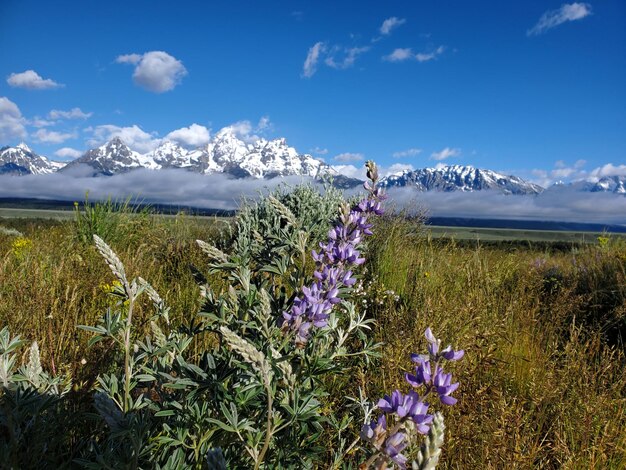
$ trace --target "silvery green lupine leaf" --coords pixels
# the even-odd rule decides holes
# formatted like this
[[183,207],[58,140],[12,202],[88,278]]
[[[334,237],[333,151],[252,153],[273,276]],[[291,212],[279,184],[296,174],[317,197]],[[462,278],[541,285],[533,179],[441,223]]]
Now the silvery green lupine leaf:
[[441,450],[444,440],[444,432],[445,428],[443,415],[439,412],[437,412],[434,417],[429,434],[425,437],[417,457],[417,461],[413,461],[412,466],[412,470],[434,470],[438,463],[441,454]]

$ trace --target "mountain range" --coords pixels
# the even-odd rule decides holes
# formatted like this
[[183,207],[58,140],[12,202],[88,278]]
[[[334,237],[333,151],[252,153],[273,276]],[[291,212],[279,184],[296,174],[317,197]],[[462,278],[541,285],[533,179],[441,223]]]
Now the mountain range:
[[[16,175],[62,173],[92,176],[109,176],[142,168],[156,170],[177,168],[204,174],[223,173],[235,178],[269,178],[295,175],[315,177],[333,173],[332,167],[308,154],[300,154],[282,138],[272,140],[258,139],[253,142],[248,142],[239,137],[232,128],[226,127],[215,134],[206,145],[190,150],[172,141],[164,141],[152,151],[144,154],[131,150],[118,136],[96,148],[89,150],[80,157],[66,164],[50,160],[35,153],[25,144],[0,148],[0,174]],[[471,166],[452,165],[433,168],[407,170],[389,175],[381,179],[382,187],[413,187],[420,191],[459,191],[468,192],[491,190],[505,194],[534,195],[544,192],[544,188],[521,178]],[[550,190],[571,190],[587,192],[608,192],[626,195],[626,176],[607,176],[594,181],[581,181],[551,186]],[[334,175],[335,184],[343,188],[356,187],[361,181],[341,175]]]

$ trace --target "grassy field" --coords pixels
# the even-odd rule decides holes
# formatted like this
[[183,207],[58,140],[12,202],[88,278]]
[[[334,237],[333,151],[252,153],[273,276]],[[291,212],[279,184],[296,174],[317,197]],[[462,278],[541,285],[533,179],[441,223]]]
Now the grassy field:
[[[596,243],[598,238],[607,235],[600,232],[586,232],[554,230],[532,230],[510,229],[463,227],[456,227],[434,226],[428,225],[425,231],[435,238],[452,238],[458,240],[504,241],[539,242],[591,243]],[[626,237],[626,234],[614,234],[613,237]]]
[[[597,238],[605,234],[598,232],[586,232],[555,230],[533,230],[463,227],[456,227],[429,225],[424,227],[425,234],[435,238],[446,238],[458,240],[477,240],[489,242],[496,241],[537,242],[552,242],[575,243],[597,243]],[[46,219],[63,221],[72,219],[76,216],[72,210],[5,208],[0,207],[0,219]],[[191,217],[199,221],[206,220],[214,220],[213,216],[199,216],[195,215]],[[159,217],[171,218],[177,216],[166,214]],[[614,237],[626,237],[626,234],[615,234]]]
[[[612,238],[599,242],[596,235],[568,234],[564,241],[562,233],[418,227],[402,219],[388,218],[374,226],[375,236],[369,244],[366,285],[360,306],[377,322],[373,335],[384,343],[382,359],[364,368],[361,377],[335,377],[329,404],[344,406],[346,395],[356,395],[360,384],[373,400],[402,383],[402,371],[410,370],[409,353],[424,349],[423,331],[430,325],[441,338],[466,350],[466,357],[456,365],[455,376],[460,382],[459,403],[446,416],[447,435],[442,458],[443,468],[518,469],[527,468],[612,469],[626,468],[626,388],[624,338],[626,331],[626,244],[622,238]],[[44,369],[72,376],[76,405],[85,407],[97,374],[110,369],[113,360],[100,346],[88,348],[89,333],[77,329],[77,325],[93,325],[110,303],[111,274],[76,220],[43,220],[40,212],[21,211],[12,215],[33,216],[39,219],[9,218],[0,221],[0,324],[29,340],[38,340]],[[199,308],[199,291],[189,266],[206,266],[206,259],[194,240],[219,240],[229,236],[226,221],[182,216],[173,218],[115,215],[105,227],[107,241],[123,261],[129,273],[147,278],[171,308],[171,320],[174,325],[195,315]],[[470,245],[440,236],[463,239],[561,241],[590,243],[552,251],[550,244],[510,247]],[[138,323],[149,333],[149,306],[141,304],[136,313]]]

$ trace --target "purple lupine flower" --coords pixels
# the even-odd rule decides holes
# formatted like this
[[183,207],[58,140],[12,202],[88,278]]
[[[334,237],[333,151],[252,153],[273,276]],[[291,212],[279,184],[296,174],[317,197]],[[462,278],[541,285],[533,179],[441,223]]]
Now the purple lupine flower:
[[376,448],[380,448],[384,442],[387,434],[387,426],[386,417],[384,414],[379,417],[377,421],[372,421],[368,424],[364,424],[361,430],[360,437],[369,442],[373,443]]
[[464,350],[462,350],[454,351],[450,345],[449,345],[441,352],[443,357],[448,360],[452,361],[456,361],[461,359],[464,355]]
[[456,398],[450,396],[450,394],[456,390],[459,386],[459,382],[451,384],[452,374],[450,373],[444,373],[441,367],[437,366],[433,378],[433,385],[436,392],[439,396],[441,402],[446,405],[453,405],[457,402]]
[[405,395],[397,389],[390,395],[385,395],[378,403],[378,407],[383,411],[387,413],[395,413],[401,419],[410,419],[415,423],[419,432],[425,434],[429,432],[429,426],[432,421],[433,417],[427,414],[428,404],[423,402],[420,397],[415,391],[411,391]]
[[430,383],[431,379],[431,372],[430,361],[426,360],[419,363],[415,370],[416,371],[415,375],[410,374],[406,373],[405,378],[408,383],[414,387],[418,387],[422,385]]
[[429,326],[425,331],[425,336],[429,344],[428,346],[428,350],[431,355],[432,356],[436,356],[439,350],[440,345],[441,341],[434,337],[434,336]]
[[290,310],[283,313],[283,330],[296,331],[296,344],[300,347],[306,344],[312,326],[319,328],[327,326],[333,306],[341,301],[339,294],[340,288],[353,286],[356,281],[350,268],[364,263],[365,259],[356,247],[362,240],[362,235],[371,235],[371,225],[366,221],[371,214],[382,215],[381,201],[385,198],[383,194],[376,186],[378,176],[374,162],[367,162],[368,174],[372,182],[363,184],[369,195],[349,211],[345,211],[341,216],[336,226],[329,230],[327,243],[320,243],[320,251],[312,250],[312,256],[317,266],[314,276],[316,280],[313,284],[302,288],[301,296],[295,299]]
[[405,440],[406,436],[402,433],[398,432],[389,437],[385,442],[385,445],[383,450],[386,455],[395,463],[402,469],[406,468],[407,457],[400,453],[406,448],[408,444]]

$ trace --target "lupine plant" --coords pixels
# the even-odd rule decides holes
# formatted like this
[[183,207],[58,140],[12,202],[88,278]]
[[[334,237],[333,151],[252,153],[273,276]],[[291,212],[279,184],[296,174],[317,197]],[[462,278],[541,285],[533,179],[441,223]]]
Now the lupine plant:
[[[458,388],[459,383],[452,383],[452,374],[443,372],[443,361],[457,361],[465,355],[463,350],[454,351],[450,345],[441,350],[441,341],[434,336],[430,328],[426,328],[425,334],[428,344],[428,354],[412,354],[411,359],[415,364],[415,374],[405,373],[405,380],[413,388],[406,393],[396,390],[380,399],[376,406],[382,412],[377,419],[363,425],[360,437],[373,448],[372,454],[362,467],[367,468],[385,469],[388,463],[392,462],[402,469],[407,468],[408,458],[402,451],[418,443],[418,438],[421,434],[426,436],[420,447],[416,460],[412,461],[411,468],[420,470],[433,469],[437,464],[444,438],[444,430],[443,415],[439,412],[429,414],[430,403],[426,401],[428,398],[438,400],[442,405],[453,406],[458,400],[450,395]],[[372,410],[368,410],[368,420]]]
[[27,343],[18,336],[12,336],[6,326],[0,332],[0,460],[2,468],[48,468],[56,457],[63,454],[67,445],[67,436],[63,436],[60,419],[64,411],[60,403],[69,390],[69,380],[65,377],[52,377],[42,369],[37,341],[32,343],[28,352],[28,360],[19,367],[19,350]]
[[[199,240],[199,245],[211,260],[206,276],[195,270],[204,302],[198,318],[175,330],[169,325],[167,308],[155,290],[143,279],[128,280],[122,262],[103,240],[94,236],[97,247],[117,280],[112,293],[120,300],[109,309],[98,326],[84,328],[97,334],[92,342],[107,341],[123,362],[121,373],[100,377],[94,405],[109,431],[107,438],[94,440],[81,462],[86,467],[110,466],[135,468],[148,463],[165,468],[219,466],[265,468],[298,466],[313,467],[326,450],[320,440],[329,433],[343,436],[353,419],[345,409],[322,414],[322,402],[328,394],[324,379],[333,372],[348,375],[362,357],[366,362],[377,355],[377,347],[366,334],[372,322],[349,301],[350,291],[356,280],[356,270],[364,260],[360,250],[363,237],[371,234],[369,216],[381,213],[382,192],[376,187],[378,176],[374,163],[368,163],[367,196],[352,208],[343,203],[336,225],[328,231],[328,238],[313,254],[315,269],[312,279],[308,271],[309,237],[316,229],[299,219],[284,202],[272,194],[261,207],[271,213],[276,223],[248,229],[249,237],[240,235],[231,254]],[[136,335],[133,316],[137,298],[145,292],[157,310],[151,321],[152,335],[141,341]],[[345,437],[340,437],[333,461],[339,466],[345,453]],[[195,353],[190,346],[193,341],[206,345]],[[272,234],[267,244],[264,229]]]
[[[94,234],[95,245],[116,279],[105,284],[111,300],[98,325],[81,327],[94,334],[90,344],[100,343],[101,351],[110,358],[111,367],[98,377],[92,406],[98,413],[88,418],[91,434],[83,440],[71,462],[87,468],[255,468],[314,468],[323,457],[339,469],[360,439],[348,439],[356,426],[350,408],[328,402],[330,377],[350,377],[377,357],[380,344],[374,344],[369,333],[373,321],[351,301],[364,259],[365,238],[372,233],[371,217],[382,213],[383,192],[377,187],[378,173],[373,161],[367,163],[366,197],[350,206],[329,188],[324,195],[312,197],[310,186],[292,194],[278,192],[263,198],[256,206],[243,209],[236,223],[238,231],[233,240],[219,248],[203,241],[197,242],[209,259],[208,268],[193,268],[202,299],[201,311],[176,328],[170,321],[170,310],[155,289],[141,277],[130,279],[121,260],[103,239]],[[442,368],[443,360],[459,360],[463,352],[440,348],[440,342],[427,330],[429,356],[414,356],[415,374],[406,374],[407,382],[416,389],[404,394],[397,390],[377,403],[383,415],[362,428],[361,436],[374,450],[364,465],[382,468],[389,462],[405,467],[407,460],[403,453],[414,433],[427,435],[417,457],[417,468],[434,468],[443,442],[443,417],[429,413],[425,398],[437,396],[441,402],[451,406],[456,386]],[[58,405],[67,389],[43,373],[39,364],[37,345],[32,345],[29,363],[20,374],[15,374],[15,351],[22,343],[3,330],[0,334],[0,373],[3,407],[24,394],[35,393],[37,409],[17,418],[3,408],[0,431],[10,433],[46,414],[49,405],[58,414],[62,408]],[[0,451],[4,457],[16,459],[24,442],[13,438]],[[139,306],[146,296],[155,311],[149,318],[138,317]],[[147,321],[152,333],[144,338],[140,332]]]

